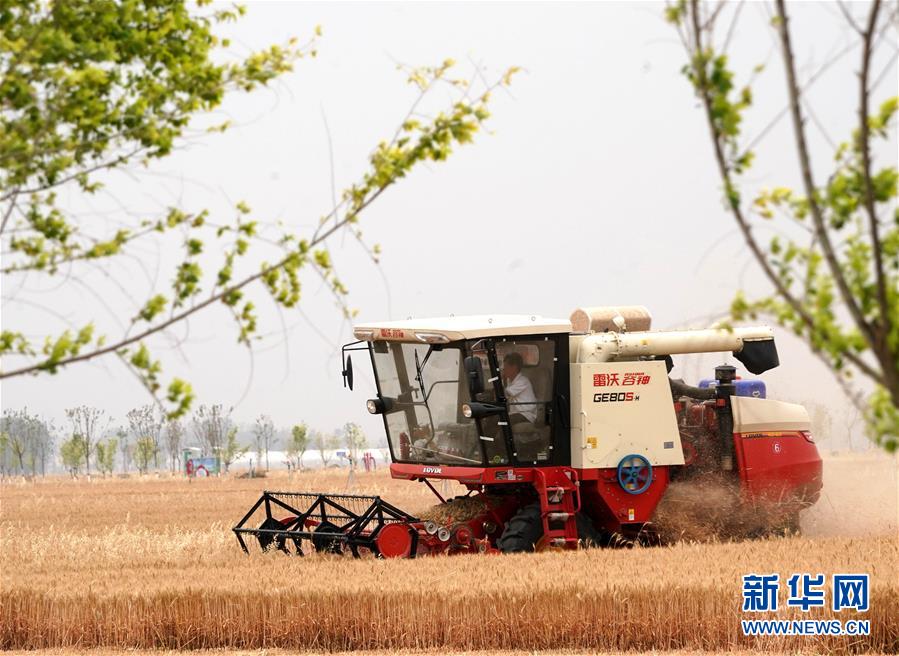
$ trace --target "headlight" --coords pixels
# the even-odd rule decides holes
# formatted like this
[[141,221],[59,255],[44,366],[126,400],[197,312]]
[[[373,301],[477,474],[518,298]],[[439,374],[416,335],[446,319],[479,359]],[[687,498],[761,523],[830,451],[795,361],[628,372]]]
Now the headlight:
[[365,403],[369,413],[374,414],[382,414],[390,412],[394,404],[394,399],[387,397],[383,397],[375,399],[370,399]]
[[416,338],[421,342],[429,344],[444,344],[449,342],[451,340],[445,335],[440,333],[428,332],[415,332],[414,334]]
[[451,534],[449,528],[445,527],[441,527],[438,531],[437,535],[440,540],[445,542],[449,541]]
[[464,417],[469,418],[482,418],[500,414],[505,410],[504,406],[487,403],[476,402],[472,401],[461,405],[461,410]]

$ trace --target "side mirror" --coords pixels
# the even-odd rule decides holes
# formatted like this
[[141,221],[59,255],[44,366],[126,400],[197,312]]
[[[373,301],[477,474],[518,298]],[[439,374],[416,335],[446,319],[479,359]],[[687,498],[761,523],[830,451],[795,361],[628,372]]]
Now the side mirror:
[[352,392],[353,388],[353,370],[351,356],[347,354],[344,367],[342,371],[342,374],[344,382],[344,387],[348,387]]
[[474,400],[476,396],[484,391],[483,371],[481,362],[479,358],[475,356],[469,356],[464,359],[464,367],[466,375],[470,397]]

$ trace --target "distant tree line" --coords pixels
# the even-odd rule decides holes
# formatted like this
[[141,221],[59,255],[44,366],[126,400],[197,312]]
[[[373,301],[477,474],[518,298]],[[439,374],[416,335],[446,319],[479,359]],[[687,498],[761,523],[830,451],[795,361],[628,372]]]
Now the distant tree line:
[[197,449],[197,455],[218,458],[225,473],[236,460],[252,450],[255,454],[255,467],[267,470],[271,467],[270,452],[281,442],[286,466],[291,470],[302,470],[304,454],[318,451],[323,467],[331,465],[336,450],[343,448],[350,466],[354,468],[359,459],[359,452],[368,446],[367,438],[357,424],[347,423],[342,428],[328,432],[311,429],[303,422],[277,432],[271,416],[259,415],[250,430],[253,442],[244,444],[239,441],[240,430],[231,415],[233,409],[220,404],[198,406],[189,420],[169,419],[155,404],[137,407],[127,413],[124,422],[117,422],[102,409],[83,405],[65,409],[67,424],[61,427],[27,409],[6,409],[0,420],[0,476],[43,476],[61,468],[73,476],[97,474],[105,476],[120,472],[181,471],[184,465],[183,452],[185,448]]

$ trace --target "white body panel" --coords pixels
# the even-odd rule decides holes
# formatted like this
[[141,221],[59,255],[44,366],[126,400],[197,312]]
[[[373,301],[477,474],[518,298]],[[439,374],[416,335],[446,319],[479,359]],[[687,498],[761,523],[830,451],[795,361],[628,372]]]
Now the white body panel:
[[665,364],[660,361],[572,364],[570,369],[572,403],[571,408],[571,458],[573,467],[589,469],[617,467],[624,456],[632,454],[645,455],[652,465],[683,465],[684,459]]
[[380,340],[415,342],[429,341],[415,335],[442,335],[446,342],[484,337],[568,333],[572,330],[569,321],[562,319],[552,319],[528,315],[484,315],[417,319],[358,324],[354,326],[354,334],[357,339],[369,341]]
[[688,330],[678,331],[634,332],[623,333],[609,332],[585,336],[580,342],[576,362],[607,362],[615,359],[632,358],[643,356],[732,351],[737,352],[742,350],[744,341],[763,340],[773,340],[773,331],[768,327]]
[[[573,333],[583,333],[611,331],[650,331],[652,317],[650,311],[644,306],[599,306],[578,308],[569,315]],[[615,324],[618,316],[623,323],[623,328]]]
[[734,432],[741,433],[758,433],[778,431],[810,431],[810,420],[807,410],[801,405],[783,402],[777,400],[732,396],[731,401],[734,419]]

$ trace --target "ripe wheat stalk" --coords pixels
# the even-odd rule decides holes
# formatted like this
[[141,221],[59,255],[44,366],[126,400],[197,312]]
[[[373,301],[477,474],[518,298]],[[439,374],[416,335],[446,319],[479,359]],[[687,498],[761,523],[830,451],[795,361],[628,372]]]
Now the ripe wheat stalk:
[[[893,536],[867,537],[787,538],[735,543],[679,544],[669,547],[495,556],[445,557],[387,561],[318,555],[301,558],[275,553],[243,555],[229,530],[263,488],[344,491],[346,472],[321,472],[298,475],[291,481],[216,479],[190,483],[177,479],[66,481],[0,486],[0,648],[241,649],[279,648],[329,651],[359,649],[551,650],[556,649],[613,650],[657,649],[895,652],[899,649],[899,583],[899,545]],[[779,572],[783,581],[794,572],[867,572],[872,575],[871,635],[857,638],[744,638],[739,632],[742,573]],[[357,475],[357,493],[375,493],[413,512],[421,512],[434,503],[423,486],[391,480],[381,472]],[[835,617],[830,610],[815,609],[804,617],[815,619]],[[777,619],[801,616],[792,610],[776,613]]]

